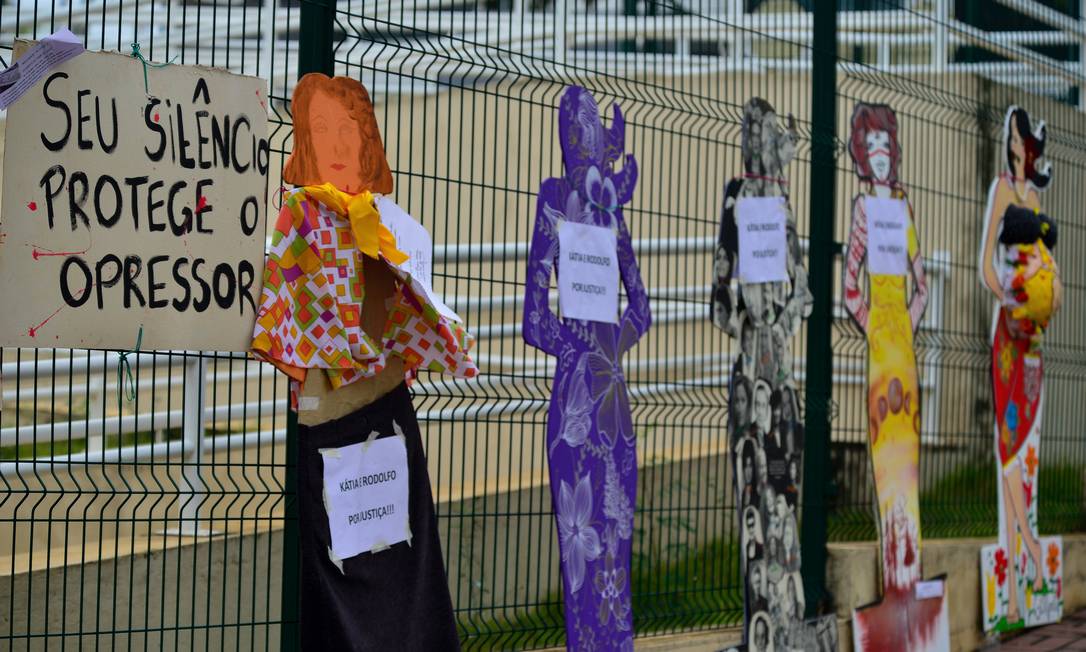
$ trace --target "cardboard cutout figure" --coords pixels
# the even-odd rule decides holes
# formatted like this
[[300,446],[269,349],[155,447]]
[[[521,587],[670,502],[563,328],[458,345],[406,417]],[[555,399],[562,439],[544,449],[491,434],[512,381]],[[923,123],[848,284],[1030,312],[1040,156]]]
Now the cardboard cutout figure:
[[[630,573],[637,466],[635,439],[621,357],[648,331],[651,313],[620,206],[631,200],[637,177],[636,159],[624,151],[624,120],[617,105],[610,130],[602,126],[597,105],[590,92],[575,86],[564,91],[558,121],[566,176],[544,180],[540,189],[527,276],[523,330],[526,343],[558,358],[548,418],[547,442],[551,492],[559,532],[568,650],[583,650],[592,642],[597,649],[633,650]],[[553,313],[547,299],[552,276],[570,276],[581,263],[603,268],[617,266],[627,298],[626,310],[600,321],[571,318],[569,314],[582,306],[577,294],[600,295],[611,290],[604,281],[589,283],[576,276],[568,301],[560,296],[563,316]],[[596,234],[577,242],[563,237],[563,231]],[[605,244],[590,249],[589,240]],[[611,169],[621,159],[621,172]]]
[[864,333],[868,344],[868,379],[869,451],[875,483],[880,532],[883,599],[854,611],[853,634],[855,650],[901,650],[906,651],[949,650],[946,591],[941,578],[921,583],[921,542],[918,489],[921,401],[913,340],[926,307],[928,291],[912,210],[898,176],[901,156],[896,115],[890,106],[858,103],[853,111],[849,148],[858,175],[868,188],[853,200],[850,236],[844,275],[845,308]]
[[[836,650],[836,622],[833,616],[805,622],[798,522],[804,428],[799,409],[800,400],[791,368],[791,341],[813,305],[788,196],[787,166],[794,154],[796,138],[794,120],[790,115],[788,129],[782,129],[772,106],[758,97],[745,103],[742,127],[742,146],[745,174],[727,183],[715,256],[711,315],[714,324],[741,342],[741,353],[734,366],[730,386],[728,433],[740,521],[741,565],[746,581],[744,644],[751,650]],[[780,278],[774,281],[752,283],[749,279]]]
[[983,622],[985,631],[1003,632],[1058,621],[1062,615],[1062,538],[1038,536],[1037,520],[1039,445],[1044,392],[1041,335],[1062,300],[1062,287],[1052,251],[1056,243],[1056,225],[1042,213],[1039,192],[1048,186],[1051,176],[1050,165],[1043,160],[1046,132],[1043,120],[1033,130],[1026,110],[1013,106],[1007,112],[1004,127],[1005,171],[993,181],[989,194],[979,265],[981,280],[997,299],[993,317],[992,352],[995,447],[997,467],[1000,524],[998,545],[983,546],[981,554]]
[[398,249],[394,229],[404,232],[412,220],[388,198],[373,195],[392,191],[392,181],[369,95],[357,80],[309,73],[300,80],[293,93],[294,150],[285,167],[284,180],[299,187],[285,193],[265,267],[263,290],[252,346],[254,352],[289,375],[299,412],[298,488],[301,571],[299,629],[303,649],[361,649],[456,650],[459,644],[442,558],[428,473],[418,426],[404,376],[421,367],[469,378],[478,372],[467,352],[472,341],[452,312],[434,296],[428,280],[412,274],[407,255]]

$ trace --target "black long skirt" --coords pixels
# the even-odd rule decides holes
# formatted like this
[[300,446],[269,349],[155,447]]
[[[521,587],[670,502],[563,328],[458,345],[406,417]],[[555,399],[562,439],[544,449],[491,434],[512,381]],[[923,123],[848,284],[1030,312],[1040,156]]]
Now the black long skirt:
[[[416,417],[406,385],[401,385],[378,400],[342,418],[312,427],[300,426],[298,483],[300,554],[300,637],[303,650],[402,651],[456,651],[459,645],[437,529],[430,483]],[[367,552],[341,561],[342,571],[329,557],[331,537],[322,495],[323,469],[322,448],[337,448],[364,441],[375,429],[381,437],[394,436],[393,419],[405,434],[409,479],[409,520],[412,539],[376,553]]]

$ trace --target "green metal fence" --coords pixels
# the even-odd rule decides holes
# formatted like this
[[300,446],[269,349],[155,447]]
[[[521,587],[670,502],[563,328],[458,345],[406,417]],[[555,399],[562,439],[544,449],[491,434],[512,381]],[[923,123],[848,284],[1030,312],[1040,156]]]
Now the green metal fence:
[[[1081,531],[1084,527],[1086,439],[1080,426],[1086,416],[1086,333],[1083,308],[1086,271],[1082,263],[1086,221],[1081,207],[1086,159],[1086,120],[1079,94],[1084,80],[1080,46],[1063,44],[1053,24],[1009,10],[1003,3],[958,3],[954,12],[947,3],[935,3],[932,13],[902,12],[897,2],[873,2],[869,30],[892,34],[895,21],[912,20],[916,28],[944,32],[927,47],[915,40],[886,40],[877,46],[840,48],[843,60],[836,89],[838,136],[847,139],[849,117],[856,101],[887,102],[896,108],[902,151],[902,177],[912,204],[932,295],[916,342],[923,407],[921,470],[921,518],[924,537],[995,536],[998,524],[990,368],[991,298],[980,286],[977,264],[989,184],[1003,169],[1003,121],[1008,105],[1019,104],[1047,123],[1049,136],[1045,154],[1053,169],[1053,181],[1042,195],[1043,209],[1057,220],[1061,231],[1056,254],[1065,288],[1064,310],[1057,316],[1045,337],[1045,410],[1040,453],[1039,523],[1042,533]],[[863,378],[838,383],[834,389],[840,408],[834,430],[833,461],[837,498],[830,516],[833,539],[875,538],[871,482],[866,473],[866,395],[850,387]],[[842,378],[863,373],[867,353],[862,335],[848,319],[838,318],[833,334],[834,366]],[[846,150],[837,155],[835,242],[847,243],[850,200],[861,190]],[[1065,27],[1077,23],[1079,3],[1046,3],[1061,10]],[[837,299],[841,299],[839,269]]]
[[[724,627],[743,618],[725,434],[727,380],[736,347],[708,322],[711,255],[725,182],[740,172],[739,121],[745,99],[756,94],[797,119],[802,143],[790,173],[793,204],[817,302],[793,353],[806,396],[807,446],[803,519],[804,576],[810,609],[822,598],[826,540],[874,537],[872,491],[865,446],[864,342],[840,308],[840,244],[847,237],[849,200],[858,189],[843,142],[855,101],[889,101],[898,111],[908,186],[934,290],[919,342],[925,418],[921,467],[923,532],[929,537],[996,534],[986,335],[987,301],[976,278],[976,246],[988,182],[996,172],[1002,113],[1011,101],[1048,120],[1055,181],[1043,200],[1062,228],[1059,252],[1066,306],[1049,333],[1040,526],[1047,533],[1086,530],[1083,490],[1086,444],[1074,425],[1086,422],[1086,220],[1079,210],[1086,165],[1086,123],[1077,105],[1083,71],[1073,10],[1051,3],[1066,19],[1003,20],[999,3],[903,2],[504,0],[458,3],[365,0],[96,2],[0,3],[0,45],[68,26],[93,48],[127,51],[135,40],[152,60],[222,66],[269,79],[273,147],[279,163],[290,146],[290,92],[300,71],[323,70],[360,78],[374,97],[400,204],[432,231],[435,244],[435,284],[477,336],[481,378],[463,382],[424,373],[413,387],[429,461],[450,587],[464,645],[470,649],[541,648],[564,642],[557,546],[547,484],[544,424],[553,364],[520,341],[521,290],[537,184],[561,170],[556,138],[557,101],[566,84],[582,84],[601,102],[619,101],[642,176],[626,214],[654,312],[654,329],[626,359],[639,453],[638,503],[632,578],[638,635]],[[118,402],[115,352],[4,349],[0,467],[0,640],[15,650],[105,646],[219,649],[291,647],[296,619],[291,434],[284,381],[265,365],[231,356],[174,351],[131,355],[139,389],[135,402]]]

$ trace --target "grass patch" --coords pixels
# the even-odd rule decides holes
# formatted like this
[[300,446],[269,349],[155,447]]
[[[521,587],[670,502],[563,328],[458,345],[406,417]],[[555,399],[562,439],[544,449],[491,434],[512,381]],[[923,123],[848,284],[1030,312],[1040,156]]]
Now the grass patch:
[[[635,632],[639,635],[739,624],[742,619],[742,589],[739,585],[737,546],[733,539],[715,541],[681,555],[669,564],[658,563],[665,555],[635,554],[632,561],[632,596]],[[564,646],[566,637],[562,595],[556,593],[525,609],[507,609],[508,614],[483,616],[476,612],[458,614],[458,626],[464,649],[482,650],[526,649]],[[590,590],[590,578],[586,578],[584,590]]]
[[[943,477],[933,487],[920,493],[921,529],[924,538],[998,537],[998,502],[996,469],[986,461],[961,466]],[[1041,464],[1038,482],[1041,489],[1038,507],[1039,531],[1043,534],[1056,534],[1086,530],[1086,511],[1083,504],[1084,478],[1082,468],[1069,464]],[[873,508],[834,508],[829,515],[829,541],[873,540],[877,537]]]

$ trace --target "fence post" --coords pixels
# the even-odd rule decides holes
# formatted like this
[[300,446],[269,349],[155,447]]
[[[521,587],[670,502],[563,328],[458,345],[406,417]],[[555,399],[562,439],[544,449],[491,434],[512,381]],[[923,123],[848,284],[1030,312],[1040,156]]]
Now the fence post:
[[830,424],[832,396],[832,358],[834,234],[835,216],[836,67],[837,63],[836,25],[836,0],[815,0],[813,14],[811,187],[809,241],[809,281],[814,300],[813,312],[807,323],[806,432],[804,474],[805,479],[801,541],[803,562],[802,569],[808,615],[825,613],[833,604],[825,583],[828,497],[830,489]]
[[[300,649],[298,622],[299,574],[299,544],[297,496],[298,422],[297,412],[288,406],[287,420],[285,469],[284,480],[284,511],[283,556],[281,582],[281,650],[292,651]],[[319,72],[330,76],[334,75],[334,62],[333,41],[335,14],[335,0],[307,0],[301,3],[298,55],[298,78],[310,72]]]
[[201,474],[203,460],[205,429],[204,415],[205,407],[207,361],[202,352],[196,352],[196,357],[186,357],[184,374],[183,439],[183,451],[182,474],[179,490],[180,510],[180,523],[178,529],[166,533],[184,536],[206,536],[214,533],[211,529],[199,527],[200,509],[204,501],[205,486]]

